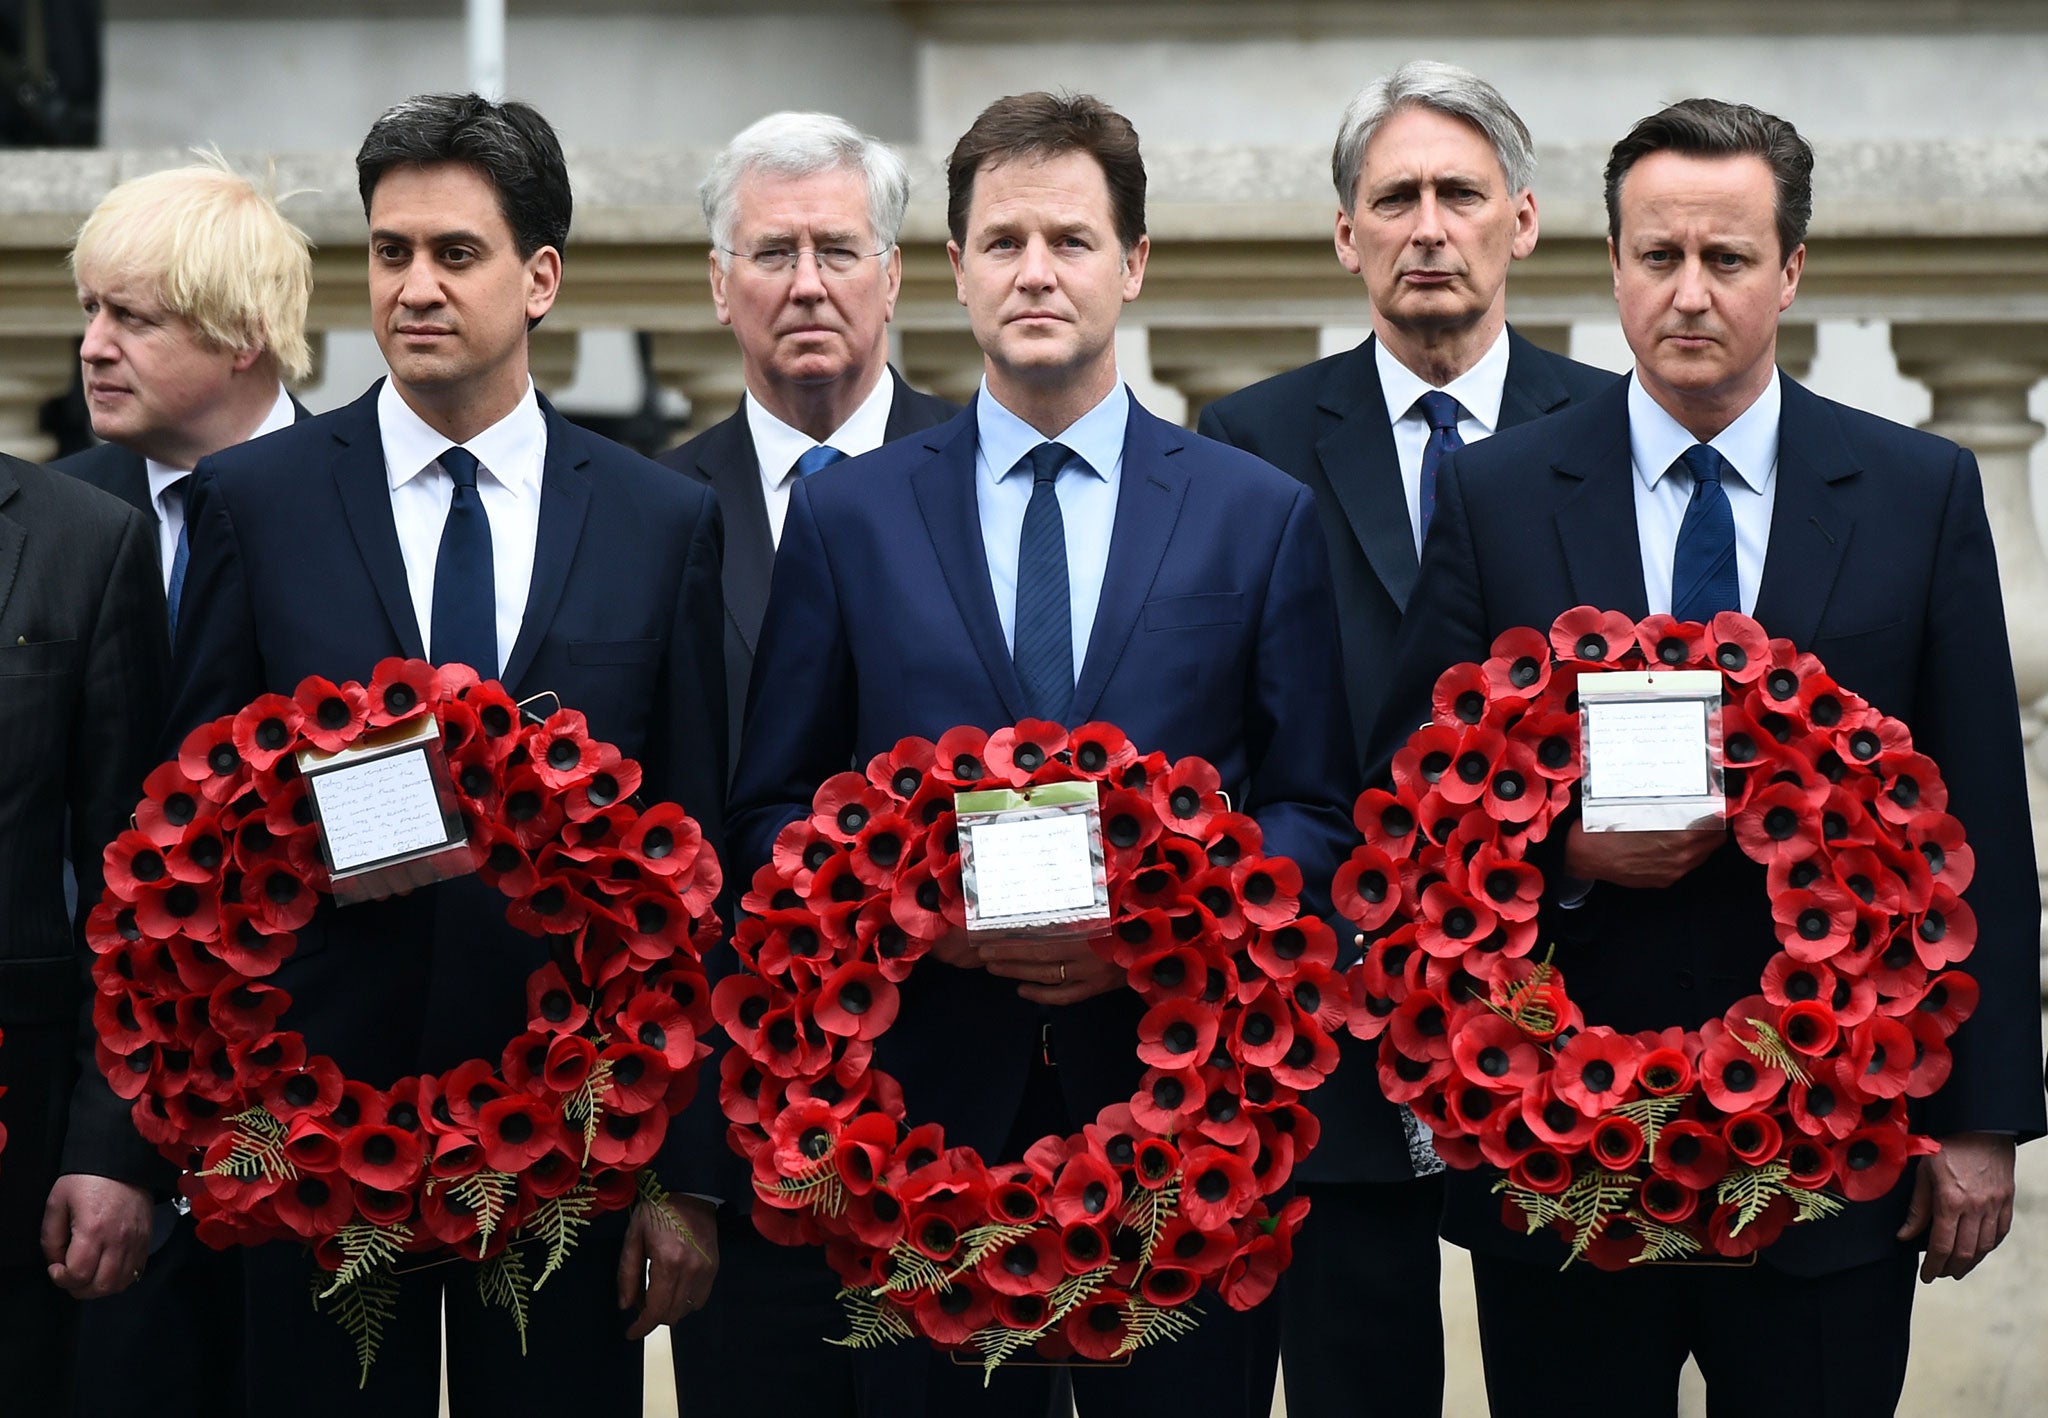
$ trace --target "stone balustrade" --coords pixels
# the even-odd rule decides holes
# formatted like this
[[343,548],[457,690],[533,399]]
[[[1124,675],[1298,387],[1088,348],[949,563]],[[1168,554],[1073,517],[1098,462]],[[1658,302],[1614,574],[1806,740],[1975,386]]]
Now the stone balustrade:
[[[1887,321],[1899,373],[1926,386],[1934,407],[1926,426],[1975,450],[1984,474],[2026,727],[2036,845],[2048,859],[2048,565],[2030,486],[2029,459],[2044,429],[2030,418],[2027,399],[2048,365],[2048,147],[2025,142],[1820,144],[1815,216],[1800,297],[1780,338],[1784,367],[1801,376],[1815,359],[1815,321]],[[1190,423],[1208,400],[1316,357],[1324,329],[1365,324],[1362,289],[1334,260],[1325,149],[1153,146],[1148,151],[1153,252],[1144,293],[1124,319],[1146,329],[1151,379],[1183,396]],[[708,245],[694,195],[711,153],[704,149],[572,153],[577,211],[560,300],[534,341],[535,381],[559,389],[574,379],[580,331],[625,329],[649,333],[654,377],[704,409],[730,408],[742,388],[736,347],[713,315],[704,280]],[[107,188],[123,177],[184,160],[177,152],[0,153],[0,449],[35,458],[51,452],[35,421],[40,404],[69,387],[80,316],[63,258],[71,234]],[[1569,349],[1573,326],[1613,320],[1597,149],[1541,150],[1541,245],[1512,277],[1510,316],[1540,344]],[[912,381],[957,401],[976,388],[981,362],[956,299],[945,247],[942,154],[911,153],[916,193],[903,235],[904,281],[896,319],[901,364]],[[311,325],[316,335],[366,328],[362,215],[347,154],[242,159],[252,170],[271,162],[289,211],[318,243]]]

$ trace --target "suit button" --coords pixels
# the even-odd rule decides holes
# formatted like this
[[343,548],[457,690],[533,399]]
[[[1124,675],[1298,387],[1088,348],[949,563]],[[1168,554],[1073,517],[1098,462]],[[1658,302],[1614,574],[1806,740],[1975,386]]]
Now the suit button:
[[1677,973],[1676,982],[1679,988],[1685,990],[1692,990],[1695,986],[1695,978],[1691,971],[1682,970]]

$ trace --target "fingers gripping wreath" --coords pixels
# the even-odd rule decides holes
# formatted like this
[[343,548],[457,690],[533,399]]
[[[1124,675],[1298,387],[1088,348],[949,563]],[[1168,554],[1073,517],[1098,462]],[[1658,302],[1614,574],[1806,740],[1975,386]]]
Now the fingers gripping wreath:
[[[397,1292],[392,1266],[411,1252],[444,1252],[482,1261],[478,1285],[525,1330],[526,1296],[560,1266],[592,1215],[663,1197],[646,1166],[693,1089],[711,1013],[700,956],[718,937],[719,863],[680,806],[635,806],[642,771],[566,709],[539,721],[471,670],[389,658],[366,685],[313,678],[197,729],[146,779],[134,823],[105,850],[106,896],[90,913],[98,1062],[145,1138],[181,1168],[200,1237],[215,1248],[297,1237],[333,1277],[320,1298],[354,1335],[365,1374]],[[279,1022],[292,1000],[272,979],[332,886],[297,751],[336,751],[426,714],[436,718],[478,874],[507,897],[507,920],[550,944],[550,959],[527,979],[528,1027],[492,1058],[378,1087],[351,1078]]]
[[[1956,967],[1973,946],[1976,922],[1962,897],[1974,864],[1935,764],[1914,750],[1907,728],[1836,684],[1819,661],[1733,612],[1702,626],[1656,615],[1641,622],[1584,607],[1560,615],[1548,634],[1519,628],[1497,638],[1485,663],[1455,665],[1436,682],[1432,719],[1393,760],[1394,789],[1366,791],[1355,813],[1365,839],[1332,885],[1337,908],[1377,938],[1350,975],[1354,1034],[1379,1041],[1379,1076],[1389,1098],[1412,1106],[1450,1165],[1499,1169],[1509,1223],[1556,1230],[1580,1257],[1604,1268],[1697,1255],[1744,1256],[1772,1242],[1786,1227],[1889,1192],[1909,1157],[1935,1148],[1912,1130],[1905,1101],[1938,1091],[1950,1071],[1949,1037],[1976,1006],[1977,984]],[[1582,769],[1575,687],[1581,673],[1618,668],[1717,669],[1723,677],[1722,733],[1730,824],[1741,851],[1764,866],[1779,945],[1751,993],[1703,1025],[1630,1035],[1586,1020],[1539,944],[1537,913],[1545,881],[1525,856],[1567,806]]]
[[[1300,873],[1288,859],[1263,856],[1257,823],[1228,809],[1210,763],[1139,753],[1119,730],[1099,722],[1073,730],[1032,720],[992,733],[957,727],[935,743],[913,737],[818,789],[811,814],[788,825],[750,886],[734,941],[742,970],[718,984],[713,1008],[736,1045],[722,1060],[721,1094],[733,1147],[752,1162],[758,1226],[782,1244],[821,1244],[843,1283],[855,1346],[913,1337],[980,1357],[987,1371],[1022,1352],[1107,1360],[1194,1328],[1189,1303],[1205,1285],[1239,1309],[1264,1299],[1288,1261],[1305,1200],[1269,1212],[1265,1202],[1317,1140],[1317,1123],[1299,1100],[1335,1066],[1333,1031],[1349,1012],[1329,927],[1299,912]],[[874,1044],[896,1020],[899,984],[937,939],[964,921],[954,794],[1089,779],[1099,782],[1113,926],[1100,950],[1147,1002],[1135,1049],[1146,1068],[1136,1092],[1071,1136],[1041,1138],[1020,1161],[995,1161],[947,1144],[939,1124],[912,1125],[897,1081],[871,1064]]]

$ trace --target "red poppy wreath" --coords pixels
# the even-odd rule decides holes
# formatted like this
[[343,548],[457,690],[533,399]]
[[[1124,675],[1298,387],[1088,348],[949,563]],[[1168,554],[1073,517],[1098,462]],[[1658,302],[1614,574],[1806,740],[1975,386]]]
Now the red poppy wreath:
[[[1700,1255],[1743,1257],[1770,1243],[1788,1226],[1890,1191],[1909,1157],[1936,1147],[1912,1131],[1905,1100],[1934,1094],[1950,1072],[1949,1037],[1976,1005],[1977,984],[1954,966],[1971,951],[1976,923],[1962,896],[1974,866],[1935,764],[1914,751],[1907,729],[1835,683],[1819,661],[1738,614],[1721,613],[1707,626],[1577,608],[1557,618],[1548,636],[1526,627],[1499,636],[1486,663],[1456,665],[1436,681],[1432,719],[1393,760],[1393,791],[1368,790],[1355,813],[1365,840],[1332,884],[1338,909],[1377,938],[1350,974],[1354,1033],[1379,1040],[1378,1073],[1389,1098],[1413,1107],[1451,1166],[1499,1168],[1509,1224],[1559,1232],[1576,1258],[1607,1268]],[[1628,1035],[1584,1019],[1560,971],[1536,955],[1542,874],[1524,857],[1568,805],[1582,769],[1575,691],[1581,672],[1641,667],[1721,672],[1728,817],[1740,850],[1765,866],[1779,946],[1752,993],[1700,1026]]]
[[[672,803],[637,809],[640,765],[589,736],[583,716],[565,708],[540,721],[469,669],[391,658],[378,664],[368,685],[306,678],[291,697],[272,694],[194,731],[146,780],[134,823],[105,850],[106,896],[90,913],[98,1063],[145,1137],[180,1168],[201,1239],[218,1248],[297,1237],[331,1275],[318,1298],[352,1334],[365,1378],[397,1295],[394,1266],[410,1253],[435,1252],[478,1260],[482,1295],[509,1310],[524,1340],[528,1296],[560,1266],[591,1217],[646,1197],[680,1227],[646,1165],[691,1092],[711,1020],[701,955],[718,937],[719,866],[693,821]],[[430,714],[437,722],[476,871],[508,898],[507,920],[550,943],[550,959],[527,980],[528,1028],[493,1058],[379,1088],[351,1079],[279,1022],[291,998],[269,981],[332,886],[298,751],[335,752]]]
[[[943,1349],[979,1356],[987,1373],[1019,1353],[1107,1360],[1194,1329],[1193,1297],[1205,1285],[1236,1309],[1259,1303],[1287,1264],[1306,1200],[1270,1212],[1265,1203],[1317,1140],[1317,1122],[1298,1100],[1336,1064],[1332,1032],[1348,1014],[1331,928],[1299,910],[1300,872],[1290,860],[1262,855],[1259,825],[1227,807],[1216,770],[1202,759],[1139,754],[1118,729],[1098,722],[1074,730],[1031,720],[992,733],[956,727],[936,743],[913,737],[818,789],[811,814],[786,826],[744,900],[734,942],[742,968],[714,990],[714,1012],[735,1043],[721,1062],[721,1094],[733,1147],[751,1161],[759,1229],[781,1244],[822,1244],[842,1283],[855,1347],[920,1336]],[[1082,780],[1098,782],[1112,925],[1098,950],[1146,1001],[1135,1050],[1146,1068],[1136,1092],[1069,1137],[1042,1137],[1020,1161],[996,1162],[947,1144],[939,1124],[909,1124],[899,1083],[870,1063],[874,1043],[896,1019],[899,984],[938,938],[965,919],[954,794]]]

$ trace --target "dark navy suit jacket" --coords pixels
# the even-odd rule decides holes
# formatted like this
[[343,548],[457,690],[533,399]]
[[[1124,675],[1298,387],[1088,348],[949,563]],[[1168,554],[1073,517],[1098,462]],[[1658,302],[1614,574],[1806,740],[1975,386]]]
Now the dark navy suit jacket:
[[[1199,423],[1202,433],[1251,452],[1300,480],[1314,492],[1336,588],[1345,680],[1357,752],[1362,759],[1388,680],[1393,644],[1415,585],[1418,563],[1403,479],[1377,366],[1375,341],[1370,338],[1353,349],[1261,382],[1205,406]],[[1297,1173],[1310,1182],[1396,1181],[1413,1173],[1400,1114],[1380,1096],[1372,1046],[1345,1034],[1338,1039],[1343,1062],[1330,1080],[1304,1100],[1324,1124],[1321,1142]],[[1498,427],[1519,425],[1589,396],[1613,382],[1613,374],[1546,352],[1510,329],[1508,363]]]
[[[694,477],[716,492],[725,521],[726,541],[722,580],[726,615],[725,648],[730,740],[735,756],[738,751],[748,685],[770,585],[777,544],[770,528],[758,460],[743,407],[688,442],[659,456],[658,462]],[[888,371],[893,395],[883,437],[887,443],[948,420],[960,410],[953,403],[913,390],[892,367]]]
[[[564,420],[542,399],[547,431],[534,571],[522,627],[500,679],[517,700],[549,692],[587,717],[591,733],[643,763],[642,800],[680,802],[722,852],[726,725],[719,578],[723,527],[711,492]],[[192,549],[175,663],[170,745],[196,724],[233,712],[265,691],[288,693],[306,675],[367,681],[379,659],[423,652],[393,517],[373,389],[351,405],[201,461],[189,502]],[[393,899],[340,908],[324,903],[275,979],[296,1001],[283,1020],[353,1076],[378,1085],[474,1057],[496,1058],[525,1025],[525,978],[546,959],[547,945],[505,924],[505,899],[473,875]],[[682,1173],[673,1148],[663,1152],[663,1180],[703,1185]]]
[[[1209,758],[1236,802],[1261,822],[1267,852],[1294,858],[1320,895],[1353,834],[1348,815],[1355,788],[1347,717],[1335,653],[1336,617],[1311,495],[1258,459],[1171,426],[1132,403],[1109,559],[1070,718],[1117,723],[1140,749]],[[757,659],[731,813],[735,869],[750,874],[824,779],[914,734],[931,739],[960,723],[992,729],[1029,716],[989,580],[975,493],[976,423],[972,408],[945,424],[811,476],[793,491]],[[949,1139],[996,1159],[1016,1116],[1045,1010],[1018,998],[1014,982],[928,960],[908,980],[899,1022],[877,1045],[877,1062],[902,1081],[913,1117],[944,1123]],[[1069,1112],[1077,1125],[1131,1092],[1141,1071],[1134,1054],[1139,997],[1121,989],[1052,1012],[1053,1048]]]
[[[1954,1071],[1944,1090],[1915,1111],[1922,1131],[2001,1130],[2032,1138],[2044,1130],[2037,964],[2040,913],[2013,678],[1993,550],[1975,458],[1952,443],[1824,400],[1784,377],[1777,481],[1768,552],[1753,616],[1771,633],[1819,656],[1837,682],[1910,726],[1917,749],[1937,761],[1977,857],[1968,899],[1978,919],[1979,945],[1963,967],[1982,983],[1981,1007],[1953,1039]],[[1426,717],[1435,676],[1455,662],[1483,660],[1495,635],[1515,626],[1547,627],[1560,612],[1582,603],[1642,618],[1647,608],[1633,491],[1625,381],[1590,401],[1451,455],[1440,474],[1437,509],[1373,751],[1382,765]],[[1763,870],[1731,843],[1665,891],[1596,886],[1578,910],[1546,910],[1546,937],[1588,1020],[1627,1031],[1699,1024],[1757,988],[1762,967],[1777,950]],[[1880,1259],[1892,1251],[1910,1193],[1910,1174],[1891,1195],[1828,1222],[1792,1226],[1764,1258],[1795,1274],[1825,1273]],[[1454,1177],[1445,1234],[1462,1245],[1558,1263],[1563,1249],[1550,1232],[1528,1239],[1506,1229],[1486,1175]]]

